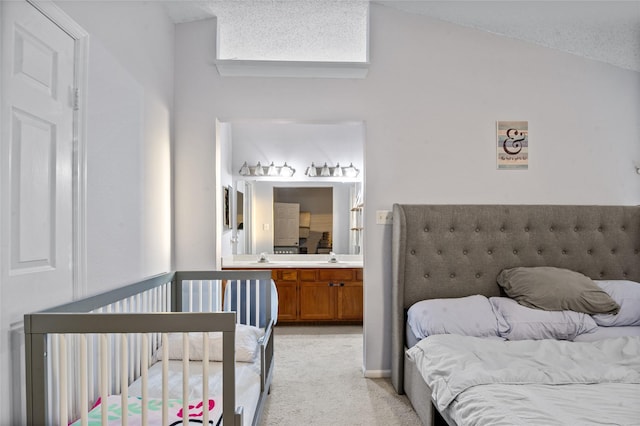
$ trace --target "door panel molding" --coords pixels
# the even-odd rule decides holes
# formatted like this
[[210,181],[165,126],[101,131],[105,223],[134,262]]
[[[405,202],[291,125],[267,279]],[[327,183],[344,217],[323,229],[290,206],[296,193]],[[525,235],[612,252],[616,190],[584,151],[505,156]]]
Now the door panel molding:
[[[57,266],[55,256],[56,250],[55,185],[56,151],[55,124],[14,107],[12,109],[13,137],[11,142],[12,164],[12,175],[11,202],[13,214],[11,218],[10,255],[9,275],[53,269]],[[24,183],[31,180],[30,186]]]

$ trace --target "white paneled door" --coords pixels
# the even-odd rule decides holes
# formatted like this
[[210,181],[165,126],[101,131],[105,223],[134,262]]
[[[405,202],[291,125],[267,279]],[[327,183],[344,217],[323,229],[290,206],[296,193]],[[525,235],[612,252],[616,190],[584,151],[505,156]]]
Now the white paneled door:
[[[3,186],[2,196],[3,216],[3,257],[6,274],[2,282],[3,309],[15,304],[6,302],[29,298],[19,305],[45,306],[56,300],[70,300],[73,281],[73,142],[74,76],[74,39],[28,3],[23,1],[3,2],[2,41],[3,45],[2,160]],[[14,310],[21,311],[21,306],[15,306]]]
[[300,204],[296,203],[274,203],[274,246],[298,246],[299,242],[299,230]]
[[[0,122],[1,242],[2,272],[0,276],[0,294],[2,337],[2,368],[0,378],[2,394],[8,395],[7,382],[16,381],[11,372],[15,363],[15,347],[8,351],[9,330],[12,325],[21,321],[24,313],[70,301],[74,295],[74,111],[77,107],[77,93],[75,89],[76,40],[27,1],[1,1],[0,5],[2,42]],[[15,401],[11,415],[5,401],[0,412],[0,424],[10,416],[16,421]]]

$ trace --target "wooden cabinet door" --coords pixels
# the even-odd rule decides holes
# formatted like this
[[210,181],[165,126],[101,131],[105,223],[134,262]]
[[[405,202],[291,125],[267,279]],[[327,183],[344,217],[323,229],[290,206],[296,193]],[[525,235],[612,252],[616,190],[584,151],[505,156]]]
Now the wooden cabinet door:
[[278,320],[283,322],[292,321],[296,321],[298,318],[298,302],[297,279],[297,270],[273,270],[272,275],[276,283],[276,287],[278,292]]
[[297,318],[297,283],[285,282],[276,282],[276,285],[278,293],[278,321],[295,321]]
[[339,320],[363,320],[363,286],[362,282],[346,282],[342,286],[336,287],[337,295],[337,314],[336,318]]
[[331,320],[335,318],[336,305],[335,300],[335,293],[336,287],[331,286],[326,282],[301,282],[299,287],[300,293],[300,320]]

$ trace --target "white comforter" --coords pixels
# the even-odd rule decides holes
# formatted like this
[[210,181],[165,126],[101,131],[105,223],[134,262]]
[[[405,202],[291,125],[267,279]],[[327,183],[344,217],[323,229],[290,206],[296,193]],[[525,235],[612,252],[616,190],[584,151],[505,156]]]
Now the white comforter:
[[[440,411],[452,405],[459,424],[589,424],[588,420],[597,420],[593,423],[635,425],[640,424],[640,337],[623,337],[592,342],[575,342],[548,340],[532,341],[500,341],[453,335],[435,335],[424,339],[408,351],[433,393],[432,398]],[[593,418],[602,417],[605,412],[608,418]]]

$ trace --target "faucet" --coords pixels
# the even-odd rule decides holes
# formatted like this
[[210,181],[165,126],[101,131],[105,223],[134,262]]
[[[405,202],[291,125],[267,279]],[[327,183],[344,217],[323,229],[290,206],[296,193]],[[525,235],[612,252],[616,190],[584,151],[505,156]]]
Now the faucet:
[[334,252],[330,252],[329,255],[330,256],[328,262],[331,263],[338,263],[338,260],[336,254]]
[[265,263],[269,262],[268,257],[267,259],[267,254],[264,252],[261,252],[257,261],[259,263]]

